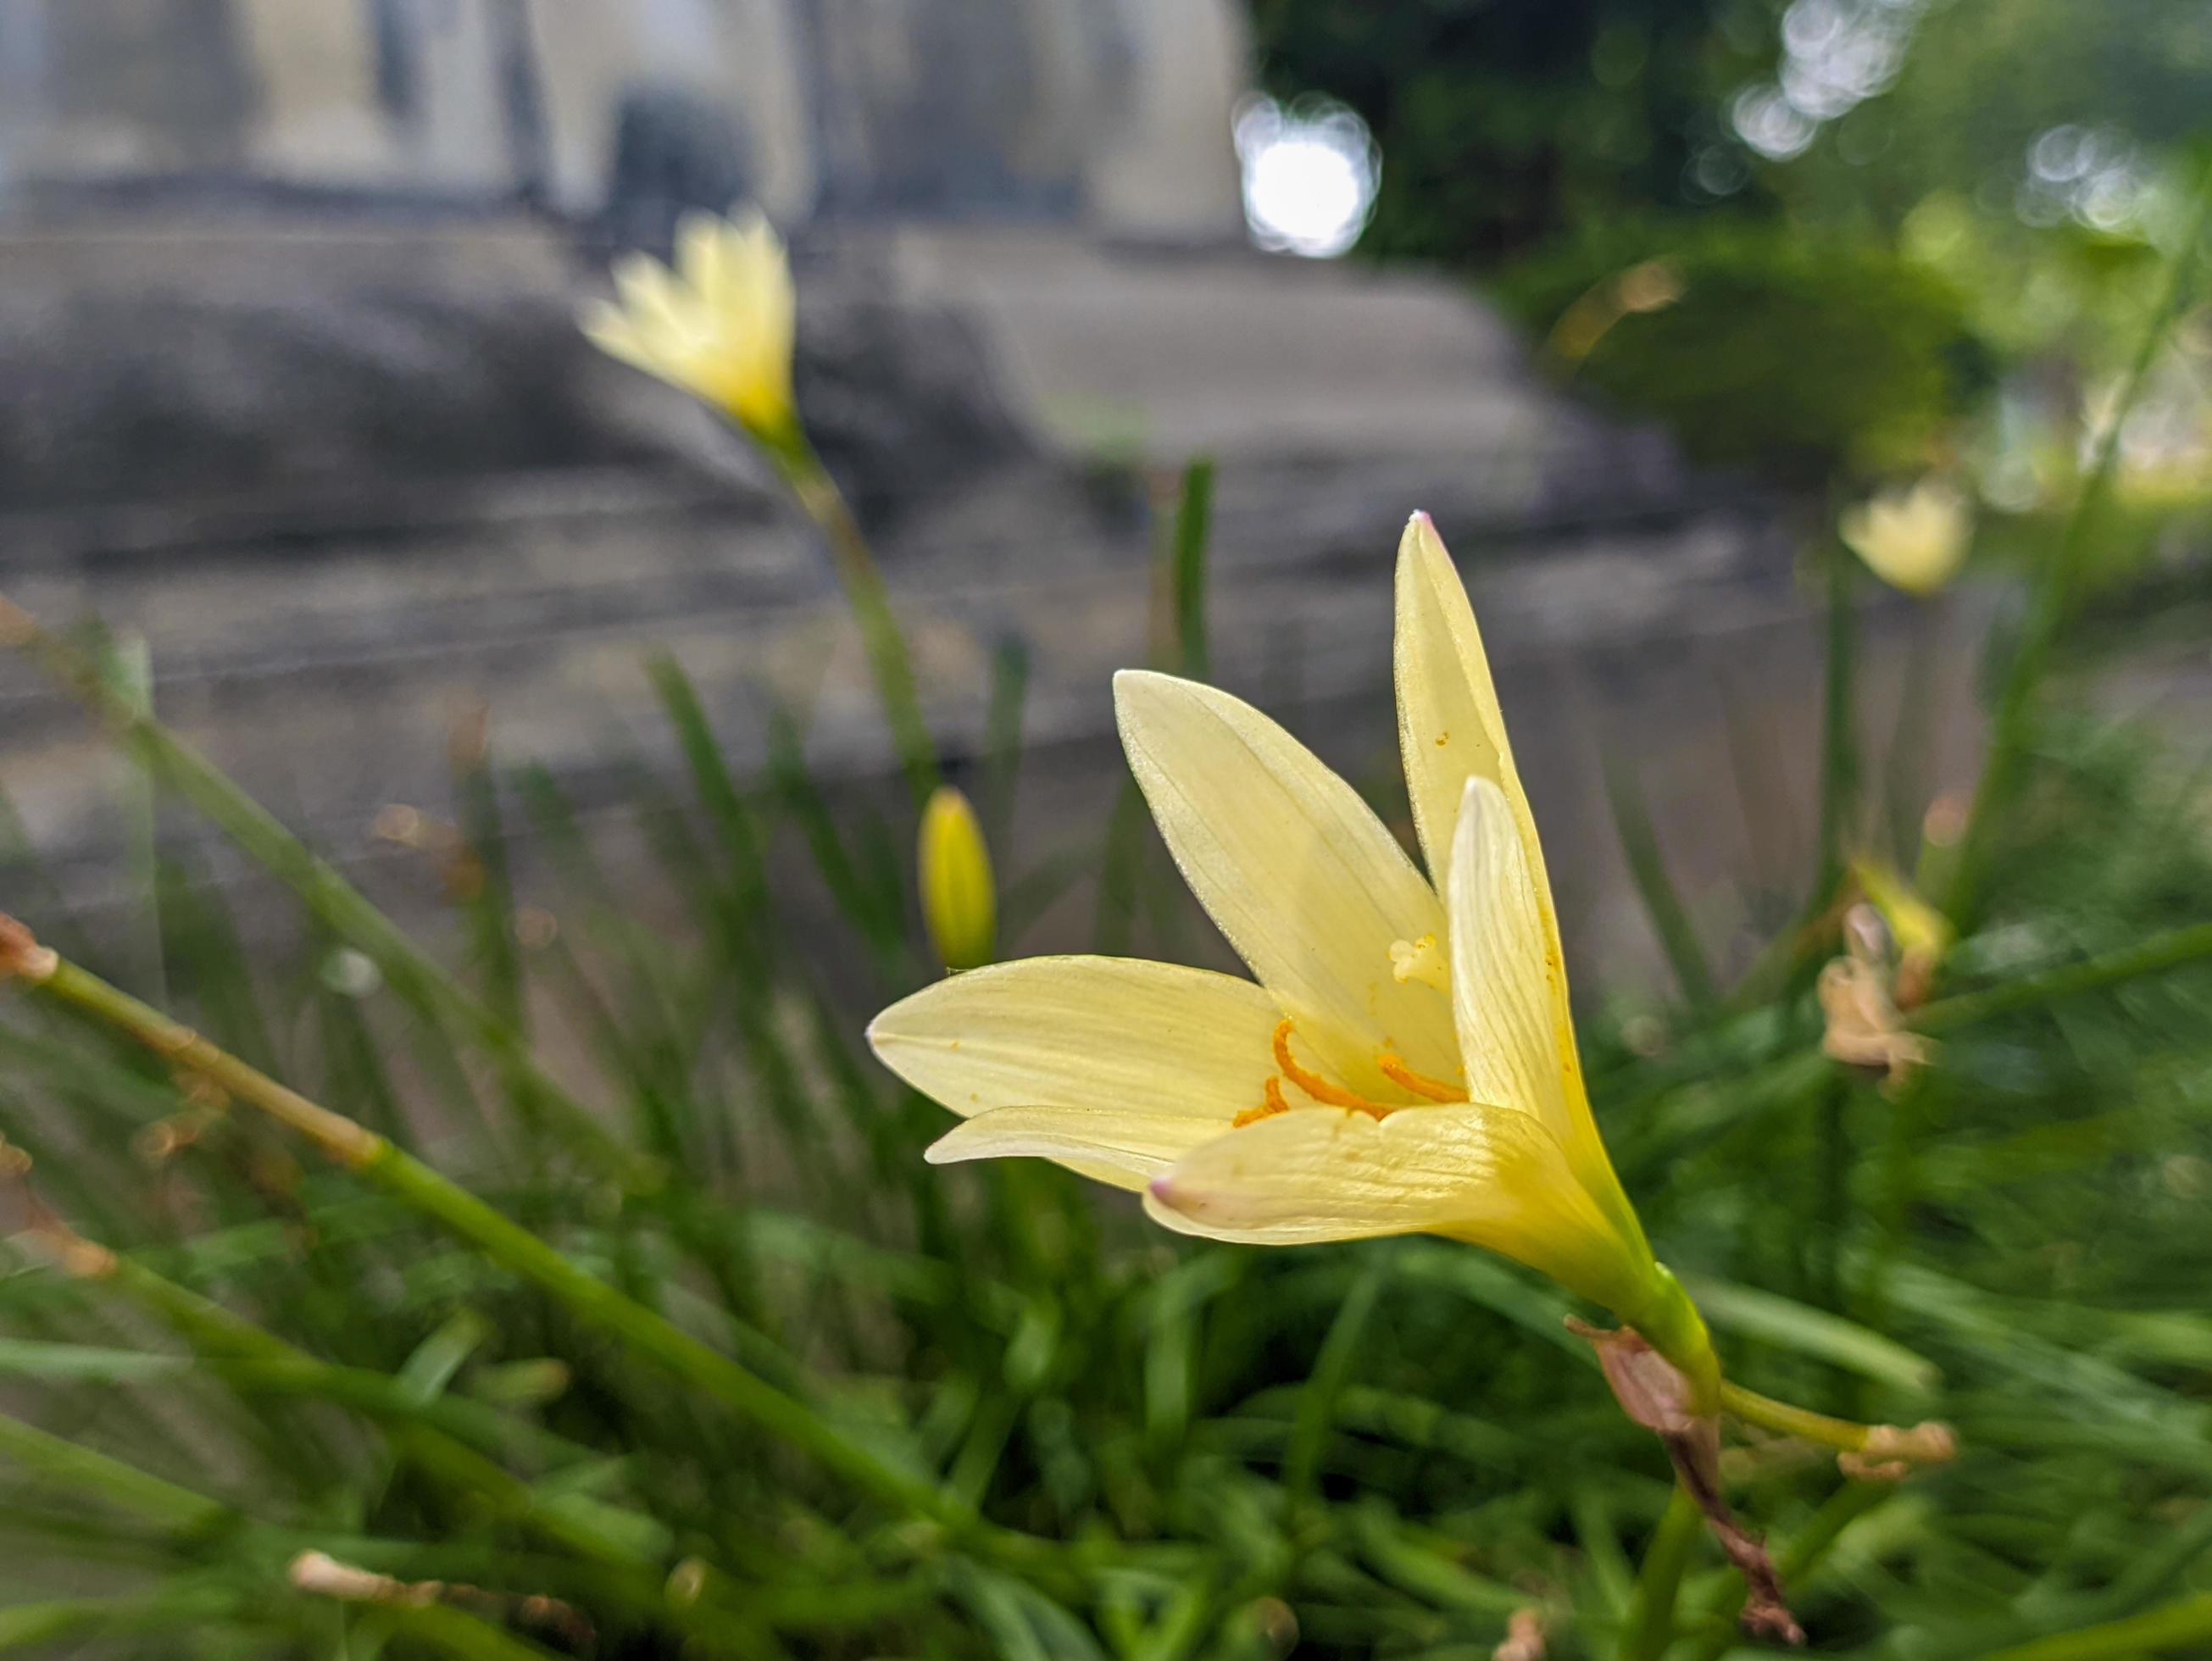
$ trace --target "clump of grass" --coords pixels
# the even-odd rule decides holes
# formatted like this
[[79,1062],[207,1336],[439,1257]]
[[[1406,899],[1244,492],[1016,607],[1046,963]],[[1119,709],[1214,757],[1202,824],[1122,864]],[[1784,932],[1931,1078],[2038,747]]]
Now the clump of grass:
[[[12,849],[6,891],[63,958],[0,938],[3,966],[33,986],[0,1019],[0,1172],[12,1210],[0,1339],[0,1650],[98,1645],[103,1653],[1067,1657],[1480,1656],[1540,1632],[1549,1656],[1723,1657],[1742,1586],[1697,1530],[1656,1445],[1613,1407],[1562,1293],[1500,1262],[1427,1238],[1285,1254],[1173,1243],[1050,1167],[924,1165],[942,1115],[878,1071],[856,1043],[857,1013],[926,974],[896,822],[831,800],[787,733],[762,777],[738,776],[675,665],[649,667],[683,758],[682,795],[640,801],[641,837],[689,926],[652,928],[553,778],[463,753],[451,834],[430,837],[465,952],[441,960],[156,723],[110,666],[11,614],[0,619],[106,721],[158,791],[207,815],[297,904],[297,948],[248,946],[222,889],[166,867],[123,943],[103,943],[38,899],[33,855]],[[2200,1284],[2212,1237],[2212,874],[2203,788],[2141,739],[2054,717],[2041,679],[2049,630],[2011,685],[1972,854],[1968,933],[1907,1025],[1938,1048],[1887,1082],[1826,1058],[1814,974],[1837,946],[1857,800],[1848,580],[1837,578],[1821,852],[1798,920],[1748,983],[1717,984],[1625,788],[1616,806],[1684,995],[1658,1021],[1587,1035],[1597,1102],[1626,1185],[1716,1326],[1735,1384],[1856,1419],[1954,1424],[1961,1457],[1908,1482],[1846,1479],[1811,1415],[1733,1453],[1726,1476],[1763,1529],[1821,1650],[1917,1658],[2184,1652],[2212,1639],[2212,1325]],[[1098,932],[1122,946],[1182,928],[1155,847],[1125,812],[1077,864],[1099,876]],[[1163,660],[1203,666],[1204,474],[1163,554]],[[1003,659],[981,789],[986,824],[1005,825],[1024,678]],[[1009,928],[1071,864],[1003,848]]]

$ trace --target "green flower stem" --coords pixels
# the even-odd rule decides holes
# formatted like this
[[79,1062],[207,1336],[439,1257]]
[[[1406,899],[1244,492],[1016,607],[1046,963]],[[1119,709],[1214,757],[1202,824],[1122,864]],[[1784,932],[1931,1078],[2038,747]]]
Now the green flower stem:
[[2133,1616],[2038,1640],[2003,1650],[1986,1658],[1986,1661],[2108,1661],[2109,1658],[2160,1653],[2212,1641],[2212,1593],[2198,1593]]
[[1844,1451],[1863,1452],[1874,1427],[1820,1414],[1762,1396],[1733,1382],[1724,1382],[1722,1388],[1723,1409],[1739,1419],[1777,1433],[1808,1440]]
[[1961,843],[1945,910],[1964,934],[1974,926],[1984,897],[1996,829],[2020,783],[2038,692],[2076,595],[2081,564],[2116,471],[2123,431],[2174,324],[2186,307],[2212,208],[2212,166],[2208,167],[2184,237],[2170,267],[2167,287],[2136,350],[2058,545],[2038,574],[2021,633],[2000,692],[1986,758]]
[[1723,1386],[1717,1356],[1703,1317],[1677,1277],[1663,1264],[1655,1265],[1657,1290],[1651,1300],[1632,1314],[1622,1310],[1614,1311],[1688,1380],[1692,1390],[1691,1410],[1705,1415],[1717,1410]]
[[192,1072],[312,1141],[325,1155],[477,1247],[491,1261],[541,1287],[580,1318],[617,1335],[700,1391],[804,1451],[878,1499],[963,1536],[988,1533],[970,1511],[918,1474],[902,1469],[836,1429],[812,1409],[591,1274],[478,1198],[350,1119],[326,1110],[214,1045],[184,1026],[66,960],[58,960],[37,983],[46,994],[126,1032],[176,1067]]
[[1723,1382],[1720,1390],[1723,1410],[1746,1422],[1775,1433],[1812,1442],[1874,1461],[1909,1464],[1942,1463],[1951,1457],[1955,1447],[1952,1435],[1947,1427],[1931,1423],[1908,1428],[1888,1425],[1872,1425],[1830,1416],[1771,1398],[1730,1382]]
[[563,1139],[592,1171],[605,1172],[631,1192],[652,1192],[665,1177],[657,1162],[644,1158],[611,1135],[592,1110],[560,1086],[532,1056],[522,1037],[489,1007],[455,981],[342,876],[206,759],[126,696],[90,657],[39,625],[29,615],[0,595],[0,645],[21,648],[85,705],[157,780],[188,800],[258,863],[284,883],[319,919],[375,962],[392,989],[427,1018],[457,1031],[491,1057],[514,1090],[518,1105]]
[[1697,1500],[1679,1482],[1645,1551],[1620,1648],[1620,1661],[1658,1661],[1674,1638],[1674,1613],[1682,1579],[1705,1518]]
[[935,747],[921,710],[910,653],[872,551],[842,493],[802,435],[794,432],[787,444],[768,446],[769,454],[800,508],[821,530],[848,605],[860,630],[869,668],[918,812],[941,782]]

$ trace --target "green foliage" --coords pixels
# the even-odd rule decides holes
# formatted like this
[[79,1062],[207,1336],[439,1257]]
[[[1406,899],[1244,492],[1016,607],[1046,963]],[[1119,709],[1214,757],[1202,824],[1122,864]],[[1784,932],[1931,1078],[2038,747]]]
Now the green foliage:
[[[945,1115],[876,1069],[858,1037],[864,1014],[923,977],[896,810],[815,777],[787,721],[759,779],[730,767],[709,713],[672,660],[650,665],[685,783],[640,777],[629,835],[591,835],[551,777],[464,756],[460,824],[417,837],[416,904],[450,908],[464,957],[451,966],[148,715],[142,680],[0,616],[114,730],[155,785],[207,817],[297,902],[303,928],[289,952],[194,873],[163,869],[109,947],[46,899],[47,935],[175,1004],[198,1034],[64,962],[0,1017],[0,1181],[18,1228],[0,1259],[0,1652],[94,1643],[111,1655],[1112,1658],[1480,1657],[1533,1613],[1552,1657],[1720,1661],[1744,1588],[1682,1504],[1657,1443],[1616,1409],[1558,1288],[1443,1238],[1273,1253],[1171,1240],[1063,1171],[1014,1161],[940,1171],[921,1159]],[[1967,837],[1924,848],[1920,879],[1971,924],[1912,1025],[1936,1048],[1887,1081],[1829,1060],[1813,978],[1839,948],[1844,855],[1867,818],[1862,780],[1911,776],[1856,732],[1852,566],[1834,567],[1819,860],[1774,952],[1735,986],[1719,983],[1626,770],[1614,778],[1615,818],[1684,999],[1583,1033],[1595,1100],[1625,1186],[1716,1329],[1732,1384],[1869,1421],[1954,1423],[1961,1457],[1902,1486],[1847,1479],[1820,1445],[1747,1438],[1723,1478],[1771,1540],[1796,1608],[1825,1652],[2041,1661],[2199,1648],[2212,1637],[2212,1329],[2202,1287],[2212,1226],[2212,782],[2148,739],[2054,712],[2045,681],[2081,572],[2073,557],[2043,563]],[[1176,958],[1192,920],[1133,807],[1076,849],[1007,850],[1011,895],[1097,873],[1099,934]],[[1205,661],[1205,469],[1193,468],[1159,563],[1162,660]],[[1024,665],[1006,651],[993,678],[983,796],[1000,824],[1016,788]],[[885,703],[918,719],[895,619],[855,538],[854,600],[880,629]],[[1677,305],[1615,325],[1654,324],[1775,258],[1722,249],[1684,268]],[[9,838],[7,891],[39,897],[36,858]],[[2182,264],[2136,358],[2145,367],[2188,287]],[[386,1141],[288,1092],[253,1069],[319,1090]],[[1875,453],[1872,402],[1838,450]]]
[[[1241,1656],[1302,1655],[1481,1655],[1522,1608],[1542,1610],[1555,1657],[1606,1656],[1679,1571],[1676,1640],[1643,1625],[1637,1653],[1718,1656],[1737,1583],[1693,1531],[1632,1570],[1661,1528],[1669,1487],[1656,1445],[1612,1408],[1557,1291],[1461,1245],[1421,1239],[1281,1254],[1172,1243],[1057,1171],[1016,1165],[939,1171],[920,1160],[941,1111],[896,1089],[857,1049],[859,1013],[920,971],[857,848],[867,815],[821,789],[793,751],[761,783],[732,774],[690,687],[665,660],[653,672],[681,739],[693,797],[641,810],[656,868],[616,883],[546,777],[507,781],[550,856],[457,889],[475,957],[466,987],[423,963],[390,992],[330,970],[331,951],[389,944],[332,890],[293,962],[242,946],[214,891],[176,873],[163,907],[168,977],[208,1035],[374,1115],[544,1243],[485,1257],[355,1175],[306,1168],[241,1110],[185,1099],[155,1061],[58,1012],[18,1001],[0,1026],[0,1129],[33,1155],[31,1228],[0,1287],[0,1377],[42,1433],[0,1419],[0,1523],[10,1546],[0,1647],[101,1638],[113,1654],[173,1655],[184,1628],[211,1654]],[[2212,1347],[2199,1270],[2212,1246],[2212,969],[2045,995],[2034,977],[2212,913],[2204,790],[2143,738],[2052,725],[2000,840],[1987,928],[1961,946],[1954,984],[2012,989],[2010,1008],[1945,1029],[1940,1062],[1893,1098],[1821,1063],[1802,992],[1756,1008],[1704,995],[1628,1047],[1609,1025],[1586,1034],[1607,1137],[1666,1256],[1692,1279],[1737,1378],[1843,1413],[1956,1421],[1965,1457],[1903,1488],[1844,1485],[1826,1457],[1777,1445],[1747,1457],[1738,1500],[1772,1534],[1819,1642],[1882,1655],[1982,1655],[2043,1634],[2142,1615],[2184,1633],[2212,1583],[2212,1472],[2201,1437]],[[653,1181],[522,1128],[542,1086],[482,1021],[458,1037],[505,1066],[463,1063],[437,1012],[462,998],[578,1037]],[[811,1414],[836,1458],[802,1458],[731,1394],[623,1337],[662,1317]],[[310,1549],[398,1580],[466,1584],[462,1603],[345,1604],[287,1589],[288,1566]],[[126,1254],[113,1273],[79,1281],[45,1265],[64,1223]],[[579,1272],[636,1308],[610,1327],[550,1287]],[[793,919],[827,906],[867,951],[806,952]],[[689,931],[641,930],[641,891],[689,897]],[[950,1521],[921,1526],[891,1498],[908,1482]],[[464,784],[478,837],[501,824],[481,782]],[[1154,949],[1143,904],[1119,925]]]
[[1692,160],[1706,149],[1731,144],[1721,128],[1722,96],[1771,58],[1774,9],[1761,0],[1562,0],[1540,6],[1501,5],[1488,0],[1422,0],[1412,4],[1369,5],[1356,0],[1259,0],[1252,9],[1264,80],[1280,94],[1321,92],[1351,105],[1369,123],[1385,159],[1373,222],[1362,246],[1372,253],[1496,265],[1581,227],[1657,206],[1692,207],[1713,199],[1693,181]]
[[1721,221],[1672,240],[1656,242],[1648,229],[1620,227],[1519,270],[1498,292],[1534,329],[1551,333],[1579,301],[1602,307],[1609,286],[1644,261],[1655,259],[1673,278],[1680,297],[1656,309],[1620,316],[1571,367],[1577,380],[1632,413],[1663,419],[1692,455],[1714,463],[1753,464],[1802,480],[1820,480],[1838,469],[1869,472],[1923,465],[1935,440],[1986,378],[1987,363],[1966,324],[1961,296],[1938,276],[1875,243],[1842,235],[1807,235],[1767,222]]
[[1991,220],[2023,228],[2016,215],[2033,141],[2055,129],[2103,130],[2121,150],[2139,146],[2152,168],[2205,137],[2207,97],[2212,94],[2212,52],[2205,46],[2212,15],[2198,0],[2116,0],[2092,8],[2062,0],[1951,0],[1923,9],[1894,85],[1836,124],[1801,159],[1773,171],[1768,183],[1792,204],[1830,214],[1866,215],[1890,226],[1930,192],[1946,190],[1975,200]]

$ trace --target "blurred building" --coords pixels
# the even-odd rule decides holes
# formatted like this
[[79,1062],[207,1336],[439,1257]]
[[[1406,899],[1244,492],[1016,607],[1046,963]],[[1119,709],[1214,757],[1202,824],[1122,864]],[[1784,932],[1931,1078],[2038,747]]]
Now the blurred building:
[[584,222],[661,215],[671,202],[717,207],[750,198],[786,222],[817,216],[995,215],[1073,219],[1115,235],[1221,238],[1238,227],[1237,178],[1222,135],[1244,73],[1240,20],[1222,0],[980,0],[887,6],[873,0],[11,0],[0,9],[0,190],[16,211],[112,194],[190,189],[481,209],[524,203]]

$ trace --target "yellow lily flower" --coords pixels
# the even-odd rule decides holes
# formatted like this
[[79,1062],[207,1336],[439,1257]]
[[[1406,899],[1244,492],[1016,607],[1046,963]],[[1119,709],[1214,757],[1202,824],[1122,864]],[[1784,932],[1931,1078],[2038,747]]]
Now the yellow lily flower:
[[1148,1214],[1170,1229],[1218,1239],[1279,1245],[1424,1232],[1468,1241],[1514,1257],[1616,1313],[1680,1368],[1709,1411],[1718,1375],[1703,1323],[1671,1274],[1656,1262],[1599,1138],[1579,1070],[1559,931],[1536,829],[1516,770],[1474,614],[1449,557],[1425,515],[1414,515],[1399,550],[1395,651],[1401,750],[1428,880],[1358,794],[1279,726],[1228,693],[1162,674],[1124,671],[1115,681],[1119,725],[1132,770],[1183,876],[1256,980],[1167,964],[1085,956],[1032,958],[971,970],[913,995],[878,1015],[868,1034],[878,1056],[905,1080],[964,1117],[927,1155],[935,1163],[1004,1156],[1040,1156],[1143,1196]]
[[931,795],[921,818],[918,842],[917,873],[924,922],[932,943],[947,970],[970,970],[992,960],[996,941],[995,886],[988,846],[973,807],[962,791],[941,785]]
[[1966,496],[1954,485],[1930,478],[1906,490],[1887,491],[1845,510],[1838,520],[1838,535],[1884,582],[1915,596],[1926,597],[1945,587],[1960,569],[1972,539],[1972,511]]
[[584,334],[604,352],[696,395],[728,415],[764,444],[781,447],[797,431],[792,382],[796,301],[784,245],[765,217],[756,210],[734,221],[705,214],[690,214],[678,224],[674,270],[641,252],[627,255],[612,268],[620,302],[599,301],[586,307],[579,319]]

